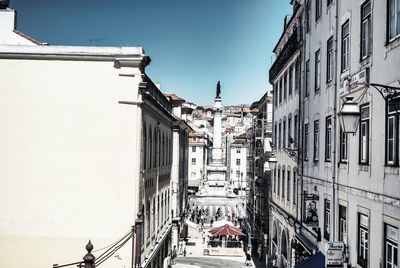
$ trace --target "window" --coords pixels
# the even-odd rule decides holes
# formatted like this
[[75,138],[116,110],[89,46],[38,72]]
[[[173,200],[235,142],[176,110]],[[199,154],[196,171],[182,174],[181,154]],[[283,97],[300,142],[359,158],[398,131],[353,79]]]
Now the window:
[[242,159],[236,159],[236,165],[239,166],[240,166],[241,160]]
[[343,162],[347,162],[347,134],[340,129],[340,161]]
[[387,117],[387,145],[386,151],[387,155],[387,164],[392,165],[394,164],[395,160],[396,148],[395,144],[396,128],[396,116],[392,115]]
[[333,78],[333,70],[334,72],[333,65],[334,61],[333,48],[333,37],[331,37],[327,42],[327,63],[326,80],[327,82],[331,81]]
[[339,241],[341,241],[346,242],[347,238],[347,228],[346,211],[346,207],[341,205],[339,205]]
[[157,138],[158,136],[156,132],[156,129],[154,129],[154,147],[153,149],[154,151],[153,166],[155,169],[157,166],[157,154],[158,142],[158,138]]
[[284,92],[284,101],[288,100],[287,99],[287,91],[288,87],[287,78],[287,73],[285,73],[284,76],[284,90],[283,88]]
[[279,197],[280,195],[280,186],[281,188],[280,181],[281,183],[280,178],[281,170],[278,168],[278,176],[277,189],[277,193]]
[[398,37],[400,34],[400,0],[388,0],[388,23],[389,37],[389,41],[391,41]]
[[240,178],[240,171],[238,169],[236,172],[236,177],[239,178]]
[[295,70],[295,90],[298,91],[300,89],[301,85],[300,73],[301,69],[301,61],[299,60],[296,61]]
[[322,0],[316,0],[316,16],[315,20],[318,21],[318,20],[321,16],[322,12]]
[[384,263],[384,267],[387,268],[397,268],[398,266],[398,229],[387,224],[385,224],[385,232],[384,249],[385,253],[384,258],[385,258]]
[[386,134],[386,165],[398,165],[399,157],[398,158],[399,152],[399,140],[400,136],[399,136],[400,102],[400,97],[395,99],[389,99],[387,102],[386,129],[387,127]]
[[274,131],[274,142],[277,147],[278,145],[278,138],[277,133],[278,135],[277,130],[277,126],[278,128],[277,122],[275,122]]
[[349,60],[350,40],[350,36],[349,25],[349,21],[346,21],[342,26],[342,37],[341,56],[341,71],[343,72],[349,69]]
[[331,3],[332,5],[333,0],[327,0],[327,5],[328,7]]
[[317,121],[314,121],[314,153],[313,157],[314,162],[318,162],[319,158],[319,120],[315,120]]
[[273,192],[276,193],[276,187],[277,185],[276,180],[277,174],[277,170],[275,167],[274,173],[273,188]]
[[315,91],[316,93],[319,92],[321,84],[321,68],[320,49],[318,49],[315,53]]
[[282,80],[280,80],[279,83],[279,104],[283,103],[282,102]]
[[196,177],[196,172],[191,172],[191,177],[194,178]]
[[283,123],[283,148],[286,148],[286,120],[284,120]]
[[327,199],[325,199],[324,202],[324,237],[328,242],[330,239],[330,234],[331,216],[331,205],[329,200]]
[[241,148],[237,148],[236,151],[237,154],[240,154],[241,152]]
[[296,201],[297,197],[297,174],[295,170],[293,172],[293,185],[292,196],[293,194],[292,198],[293,204],[296,204],[297,200]]
[[196,158],[192,158],[191,163],[192,161],[192,165],[196,165]]
[[298,139],[297,135],[298,125],[298,117],[296,114],[294,117],[294,147],[297,148],[298,140],[296,139]]
[[364,105],[361,109],[361,117],[359,147],[359,160],[360,164],[368,164],[369,162],[369,152],[368,154],[369,148],[369,105]]
[[147,141],[148,143],[147,138],[147,132],[146,127],[147,126],[143,125],[143,146],[142,144],[143,148],[143,168],[146,169],[147,167]]
[[332,120],[331,116],[329,116],[326,118],[326,122],[325,139],[325,161],[331,161],[331,156],[332,138]]
[[368,216],[360,213],[358,215],[358,243],[357,262],[358,264],[363,267],[367,267],[368,263],[368,259],[369,239],[369,229]]
[[291,179],[291,171],[289,170],[287,170],[287,196],[286,194],[287,198],[287,201],[290,201],[290,195]]
[[278,104],[278,82],[277,82],[274,87],[273,97],[275,102],[275,106],[279,105]]
[[309,90],[310,74],[310,64],[309,60],[307,60],[306,65],[306,69],[305,86],[305,97],[308,97],[309,95]]
[[306,33],[308,33],[310,31],[311,25],[310,26],[311,18],[311,0],[308,0],[306,4]]
[[304,129],[304,148],[303,146],[304,150],[304,160],[308,160],[308,142],[309,136],[308,138],[309,134],[309,125],[307,124],[305,124]]
[[292,138],[292,119],[290,116],[288,119],[288,143],[287,143],[289,148],[293,147],[292,146],[293,141]]
[[371,4],[370,0],[367,0],[361,7],[361,46],[360,44],[361,50],[361,59],[365,59],[366,58],[370,55],[371,51],[372,35],[372,31],[371,26],[372,28],[371,17]]
[[278,148],[281,148],[281,123],[279,123],[279,133],[278,140],[279,138],[278,146],[279,144]]
[[193,153],[196,152],[196,147],[194,146],[193,145],[192,150]]
[[293,66],[291,66],[289,70],[289,76],[288,89],[288,93],[289,97],[291,97],[293,92]]
[[282,197],[284,200],[285,196],[286,189],[285,186],[285,173],[286,171],[284,167],[282,170]]
[[149,132],[149,151],[148,149],[149,155],[149,159],[148,163],[149,167],[147,168],[152,168],[152,161],[153,157],[152,155],[153,147],[152,132],[151,128],[150,127],[148,134]]

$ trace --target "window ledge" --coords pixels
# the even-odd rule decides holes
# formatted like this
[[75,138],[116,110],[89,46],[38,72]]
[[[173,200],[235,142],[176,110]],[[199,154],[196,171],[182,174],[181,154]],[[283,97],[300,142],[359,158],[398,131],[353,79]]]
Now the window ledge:
[[344,161],[341,161],[337,164],[339,164],[339,168],[347,168],[348,162]]
[[362,59],[361,57],[360,62],[360,67],[365,67],[366,65],[370,65],[371,63],[372,58],[371,56],[372,54],[370,53],[367,57]]
[[400,168],[397,166],[385,166],[384,168],[384,172],[387,174],[400,175]]
[[369,165],[367,164],[359,164],[359,171],[363,171],[368,172],[369,170]]
[[349,68],[345,70],[341,73],[340,78],[341,81],[345,80],[350,74],[350,72]]
[[385,47],[386,47],[386,53],[390,52],[393,49],[400,45],[400,36],[399,34],[396,38],[390,41],[388,41]]

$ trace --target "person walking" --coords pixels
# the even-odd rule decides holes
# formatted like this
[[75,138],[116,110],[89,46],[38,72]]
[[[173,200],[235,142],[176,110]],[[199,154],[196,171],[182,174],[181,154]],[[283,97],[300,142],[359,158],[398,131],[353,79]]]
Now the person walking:
[[174,245],[171,255],[171,265],[175,265],[176,263],[175,258],[176,260],[177,254],[176,245],[175,247]]
[[163,264],[163,268],[171,268],[171,260],[170,253],[168,253],[168,256],[164,259]]
[[247,266],[251,265],[251,256],[249,252],[248,253],[247,251],[246,256],[245,266]]

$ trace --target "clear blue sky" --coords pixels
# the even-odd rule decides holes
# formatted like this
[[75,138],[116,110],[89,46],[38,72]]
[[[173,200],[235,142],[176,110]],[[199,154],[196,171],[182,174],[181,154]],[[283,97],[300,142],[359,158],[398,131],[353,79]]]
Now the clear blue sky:
[[252,103],[260,98],[269,88],[267,72],[271,64],[272,50],[282,32],[284,15],[291,14],[290,0],[78,0],[10,0],[10,7],[18,11],[18,29],[40,41],[56,45],[132,46],[142,46],[153,61],[145,71],[154,81],[160,83],[163,92],[175,93],[189,101],[199,104],[213,103],[217,81],[221,80],[222,98],[224,104]]

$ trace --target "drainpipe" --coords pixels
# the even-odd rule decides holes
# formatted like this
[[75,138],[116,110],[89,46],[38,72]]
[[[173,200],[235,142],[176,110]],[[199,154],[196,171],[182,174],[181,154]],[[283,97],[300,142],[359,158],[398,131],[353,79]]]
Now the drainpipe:
[[[303,47],[301,56],[302,62],[302,71],[303,75],[301,77],[304,79],[301,79],[302,83],[301,86],[304,90],[299,90],[299,114],[298,119],[299,117],[298,130],[298,148],[300,148],[300,143],[303,150],[298,150],[298,164],[300,167],[298,174],[300,178],[301,188],[300,186],[301,195],[300,202],[297,202],[297,209],[296,218],[299,215],[298,210],[300,206],[300,224],[301,222],[300,229],[304,225],[302,225],[304,217],[304,207],[303,209],[304,201],[304,193],[303,189],[304,185],[303,181],[304,159],[304,147],[303,149],[304,142],[304,138],[302,134],[305,132],[303,131],[304,125],[304,115],[305,111],[304,108],[304,104],[305,90],[308,90],[305,88],[306,82],[306,58],[305,54],[306,50],[306,33],[305,22],[303,19],[302,26],[302,35],[301,37],[303,41]],[[304,8],[308,8],[305,5]],[[298,180],[297,183],[298,185]]]
[[337,161],[336,156],[337,158],[337,107],[338,103],[337,98],[337,81],[338,77],[337,73],[338,53],[337,54],[338,48],[338,40],[339,18],[338,20],[340,0],[336,1],[335,26],[336,27],[335,32],[335,63],[334,86],[334,94],[333,117],[333,138],[332,142],[333,146],[332,167],[333,168],[332,173],[332,178],[333,190],[332,197],[333,201],[332,212],[332,241],[336,241],[336,208],[338,204],[336,200],[337,198],[337,187],[336,178],[338,170]]

